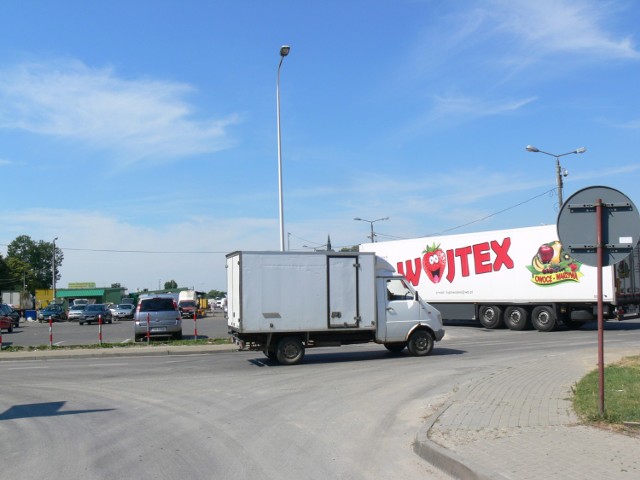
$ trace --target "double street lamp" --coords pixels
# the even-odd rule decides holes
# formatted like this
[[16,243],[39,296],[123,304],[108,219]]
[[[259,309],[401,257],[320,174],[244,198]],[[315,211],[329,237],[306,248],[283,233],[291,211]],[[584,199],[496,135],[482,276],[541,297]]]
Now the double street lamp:
[[374,220],[369,220],[363,219],[359,217],[354,218],[355,221],[361,221],[370,223],[371,231],[371,236],[370,234],[371,242],[374,243],[375,241],[375,235],[373,225],[373,223],[380,221],[388,220],[390,218],[388,217],[381,218]]
[[563,183],[562,176],[567,176],[568,172],[565,170],[563,171],[559,161],[559,157],[560,157],[572,154],[580,154],[586,152],[586,148],[582,147],[566,153],[560,154],[555,154],[543,151],[531,145],[527,145],[526,148],[527,151],[535,153],[542,153],[556,158],[556,178],[557,182],[558,202],[558,210],[562,209],[563,201],[563,193],[562,195]]
[[280,69],[284,58],[289,54],[290,46],[285,45],[280,48],[280,56],[281,56],[277,72],[277,133],[278,155],[278,176],[279,198],[279,215],[280,237],[280,250],[285,251],[284,229],[283,208],[283,195],[282,172],[281,140],[280,117]]

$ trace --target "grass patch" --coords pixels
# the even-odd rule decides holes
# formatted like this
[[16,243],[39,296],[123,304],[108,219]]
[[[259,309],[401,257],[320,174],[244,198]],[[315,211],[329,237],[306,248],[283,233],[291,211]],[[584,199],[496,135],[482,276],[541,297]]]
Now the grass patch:
[[170,340],[152,339],[148,345],[146,341],[135,343],[104,343],[100,344],[80,345],[51,346],[47,345],[29,346],[16,346],[10,345],[2,347],[2,352],[22,352],[66,350],[103,349],[116,349],[137,348],[149,346],[153,347],[174,346],[220,345],[233,343],[227,338],[198,338],[200,339]]
[[599,415],[599,370],[592,371],[577,383],[574,390],[573,405],[577,414],[587,423],[605,423],[614,426],[622,426],[623,422],[640,422],[640,356],[631,356],[623,359],[618,363],[605,366],[604,373],[604,416]]

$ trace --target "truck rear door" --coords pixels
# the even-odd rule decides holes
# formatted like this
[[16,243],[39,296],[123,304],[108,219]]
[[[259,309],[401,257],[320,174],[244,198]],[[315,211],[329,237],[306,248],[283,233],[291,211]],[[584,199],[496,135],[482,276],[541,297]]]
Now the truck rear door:
[[344,257],[346,256],[334,257],[328,256],[328,274],[327,278],[328,284],[328,324],[330,328],[358,327],[360,318],[359,313],[358,282],[358,270],[357,265],[358,261],[357,257]]

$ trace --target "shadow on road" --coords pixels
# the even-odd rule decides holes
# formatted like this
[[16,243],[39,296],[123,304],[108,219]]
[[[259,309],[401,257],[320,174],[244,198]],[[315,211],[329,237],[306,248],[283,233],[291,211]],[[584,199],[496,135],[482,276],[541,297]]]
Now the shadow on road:
[[17,405],[12,406],[4,412],[0,414],[0,421],[5,420],[10,420],[23,418],[46,417],[81,414],[85,413],[104,412],[115,410],[116,409],[102,409],[78,410],[60,411],[66,402],[61,401],[59,402],[52,402],[31,404]]

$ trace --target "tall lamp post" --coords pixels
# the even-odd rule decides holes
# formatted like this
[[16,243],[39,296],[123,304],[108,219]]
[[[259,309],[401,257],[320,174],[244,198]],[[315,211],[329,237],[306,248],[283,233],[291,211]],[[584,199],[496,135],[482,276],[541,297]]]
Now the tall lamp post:
[[527,145],[526,148],[527,151],[535,153],[542,153],[556,158],[556,178],[557,182],[558,202],[558,209],[561,210],[563,203],[563,193],[562,195],[563,184],[562,175],[566,176],[569,174],[565,169],[564,173],[560,164],[559,157],[560,157],[572,154],[580,154],[586,152],[586,147],[581,147],[573,151],[561,154],[555,154],[543,151],[531,145]]
[[284,229],[283,208],[283,193],[282,170],[281,139],[280,116],[280,71],[283,60],[289,54],[290,46],[285,45],[280,47],[280,56],[281,56],[277,72],[277,123],[278,157],[278,175],[279,197],[279,215],[280,237],[280,250],[285,251]]
[[353,220],[366,222],[370,223],[371,230],[371,234],[370,239],[371,237],[371,242],[374,243],[375,241],[375,236],[374,232],[373,223],[380,221],[388,220],[390,218],[388,217],[381,218],[374,220],[369,220],[363,219],[359,217],[357,217]]
[[55,237],[53,240],[53,245],[52,266],[52,281],[53,299],[53,303],[56,303],[56,261],[55,257],[56,253],[56,248],[55,243],[58,238],[59,237]]

